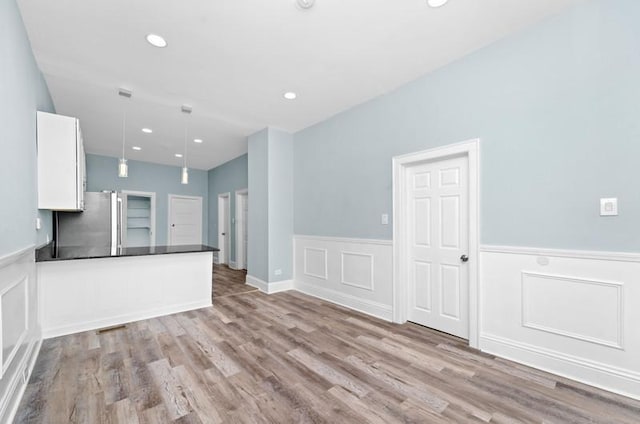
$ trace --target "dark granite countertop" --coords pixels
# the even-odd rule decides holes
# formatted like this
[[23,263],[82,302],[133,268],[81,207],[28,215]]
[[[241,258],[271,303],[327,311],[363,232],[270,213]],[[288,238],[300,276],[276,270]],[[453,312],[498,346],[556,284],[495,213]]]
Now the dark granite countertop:
[[118,248],[112,249],[107,246],[67,246],[55,248],[53,242],[36,250],[36,262],[88,259],[116,257],[122,257],[141,256],[171,254],[186,253],[213,252],[220,251],[217,248],[205,245],[193,245],[171,246],[162,245],[149,247],[138,247]]

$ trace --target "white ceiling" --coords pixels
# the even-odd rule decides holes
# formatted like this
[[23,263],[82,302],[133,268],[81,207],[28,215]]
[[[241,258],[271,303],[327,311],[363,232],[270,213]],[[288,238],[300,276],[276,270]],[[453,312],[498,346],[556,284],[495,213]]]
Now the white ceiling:
[[[295,0],[18,0],[38,64],[45,76],[58,113],[80,118],[87,152],[117,157],[121,154],[123,105],[128,104],[127,158],[181,166],[174,154],[183,150],[185,116],[179,111],[182,103],[194,106],[190,121],[190,138],[201,137],[204,144],[188,143],[189,167],[209,169],[247,152],[246,136],[267,126],[295,132],[399,86],[582,0],[451,0],[446,6],[433,10],[422,0],[317,0],[313,9],[302,11],[295,6]],[[153,48],[144,40],[147,33],[161,33],[170,45],[163,49]],[[132,100],[125,103],[116,93],[119,86],[133,90]],[[290,90],[299,94],[297,101],[286,101],[281,95]],[[149,136],[140,131],[145,126],[155,131]],[[142,152],[131,151],[132,144],[142,147]]]

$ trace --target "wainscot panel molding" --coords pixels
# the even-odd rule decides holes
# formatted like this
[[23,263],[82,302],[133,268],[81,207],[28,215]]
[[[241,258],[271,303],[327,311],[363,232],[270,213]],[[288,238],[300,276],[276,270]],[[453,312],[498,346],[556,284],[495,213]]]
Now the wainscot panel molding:
[[377,240],[297,235],[294,238],[294,271],[295,289],[303,293],[372,315],[388,321],[392,321],[392,240]]
[[636,329],[640,318],[640,282],[637,277],[640,273],[640,255],[631,253],[590,252],[514,247],[482,246],[481,251],[481,333],[480,348],[487,352],[640,400],[640,332]]
[[288,280],[273,282],[268,283],[254,276],[247,274],[246,279],[246,284],[258,289],[264,293],[268,294],[272,294],[280,292],[294,289],[294,284],[293,280]]
[[0,258],[0,422],[12,422],[23,393],[34,366],[42,342],[39,321],[37,303],[38,296],[36,280],[35,251],[34,246],[30,246]]

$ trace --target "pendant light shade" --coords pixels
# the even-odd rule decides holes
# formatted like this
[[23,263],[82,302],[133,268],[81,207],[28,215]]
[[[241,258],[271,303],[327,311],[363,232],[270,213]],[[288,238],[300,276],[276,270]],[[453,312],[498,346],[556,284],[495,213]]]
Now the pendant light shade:
[[[189,178],[188,174],[187,159],[187,149],[188,127],[188,120],[185,120],[184,146],[183,163],[181,174],[181,184],[188,185]],[[186,116],[188,118],[192,111],[192,107],[188,105],[182,105],[181,110]]]
[[[127,161],[125,158],[126,132],[126,103],[123,107],[122,132],[122,156],[119,160],[118,167],[118,177],[123,178],[128,178],[128,168]],[[131,99],[132,93],[131,91],[120,87],[118,93],[125,101]]]
[[189,180],[188,168],[187,167],[183,167],[182,169],[181,176],[181,184],[188,184]]
[[118,177],[123,178],[127,178],[128,176],[128,168],[127,161],[124,157],[119,159],[118,172]]

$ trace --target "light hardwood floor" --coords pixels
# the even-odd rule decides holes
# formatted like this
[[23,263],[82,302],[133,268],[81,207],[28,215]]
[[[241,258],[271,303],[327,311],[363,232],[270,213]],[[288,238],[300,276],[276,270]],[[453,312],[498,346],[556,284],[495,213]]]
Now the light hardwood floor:
[[244,283],[246,280],[246,270],[234,270],[225,265],[214,265],[213,299],[231,295],[235,295],[252,291],[257,291],[257,289]]
[[16,423],[300,423],[445,423],[487,422],[496,423],[640,423],[640,402],[618,396],[469,349],[465,341],[412,324],[394,325],[292,291],[269,296],[253,291],[214,298],[214,307],[129,324],[125,329],[98,334],[94,331],[45,341],[17,416]]

